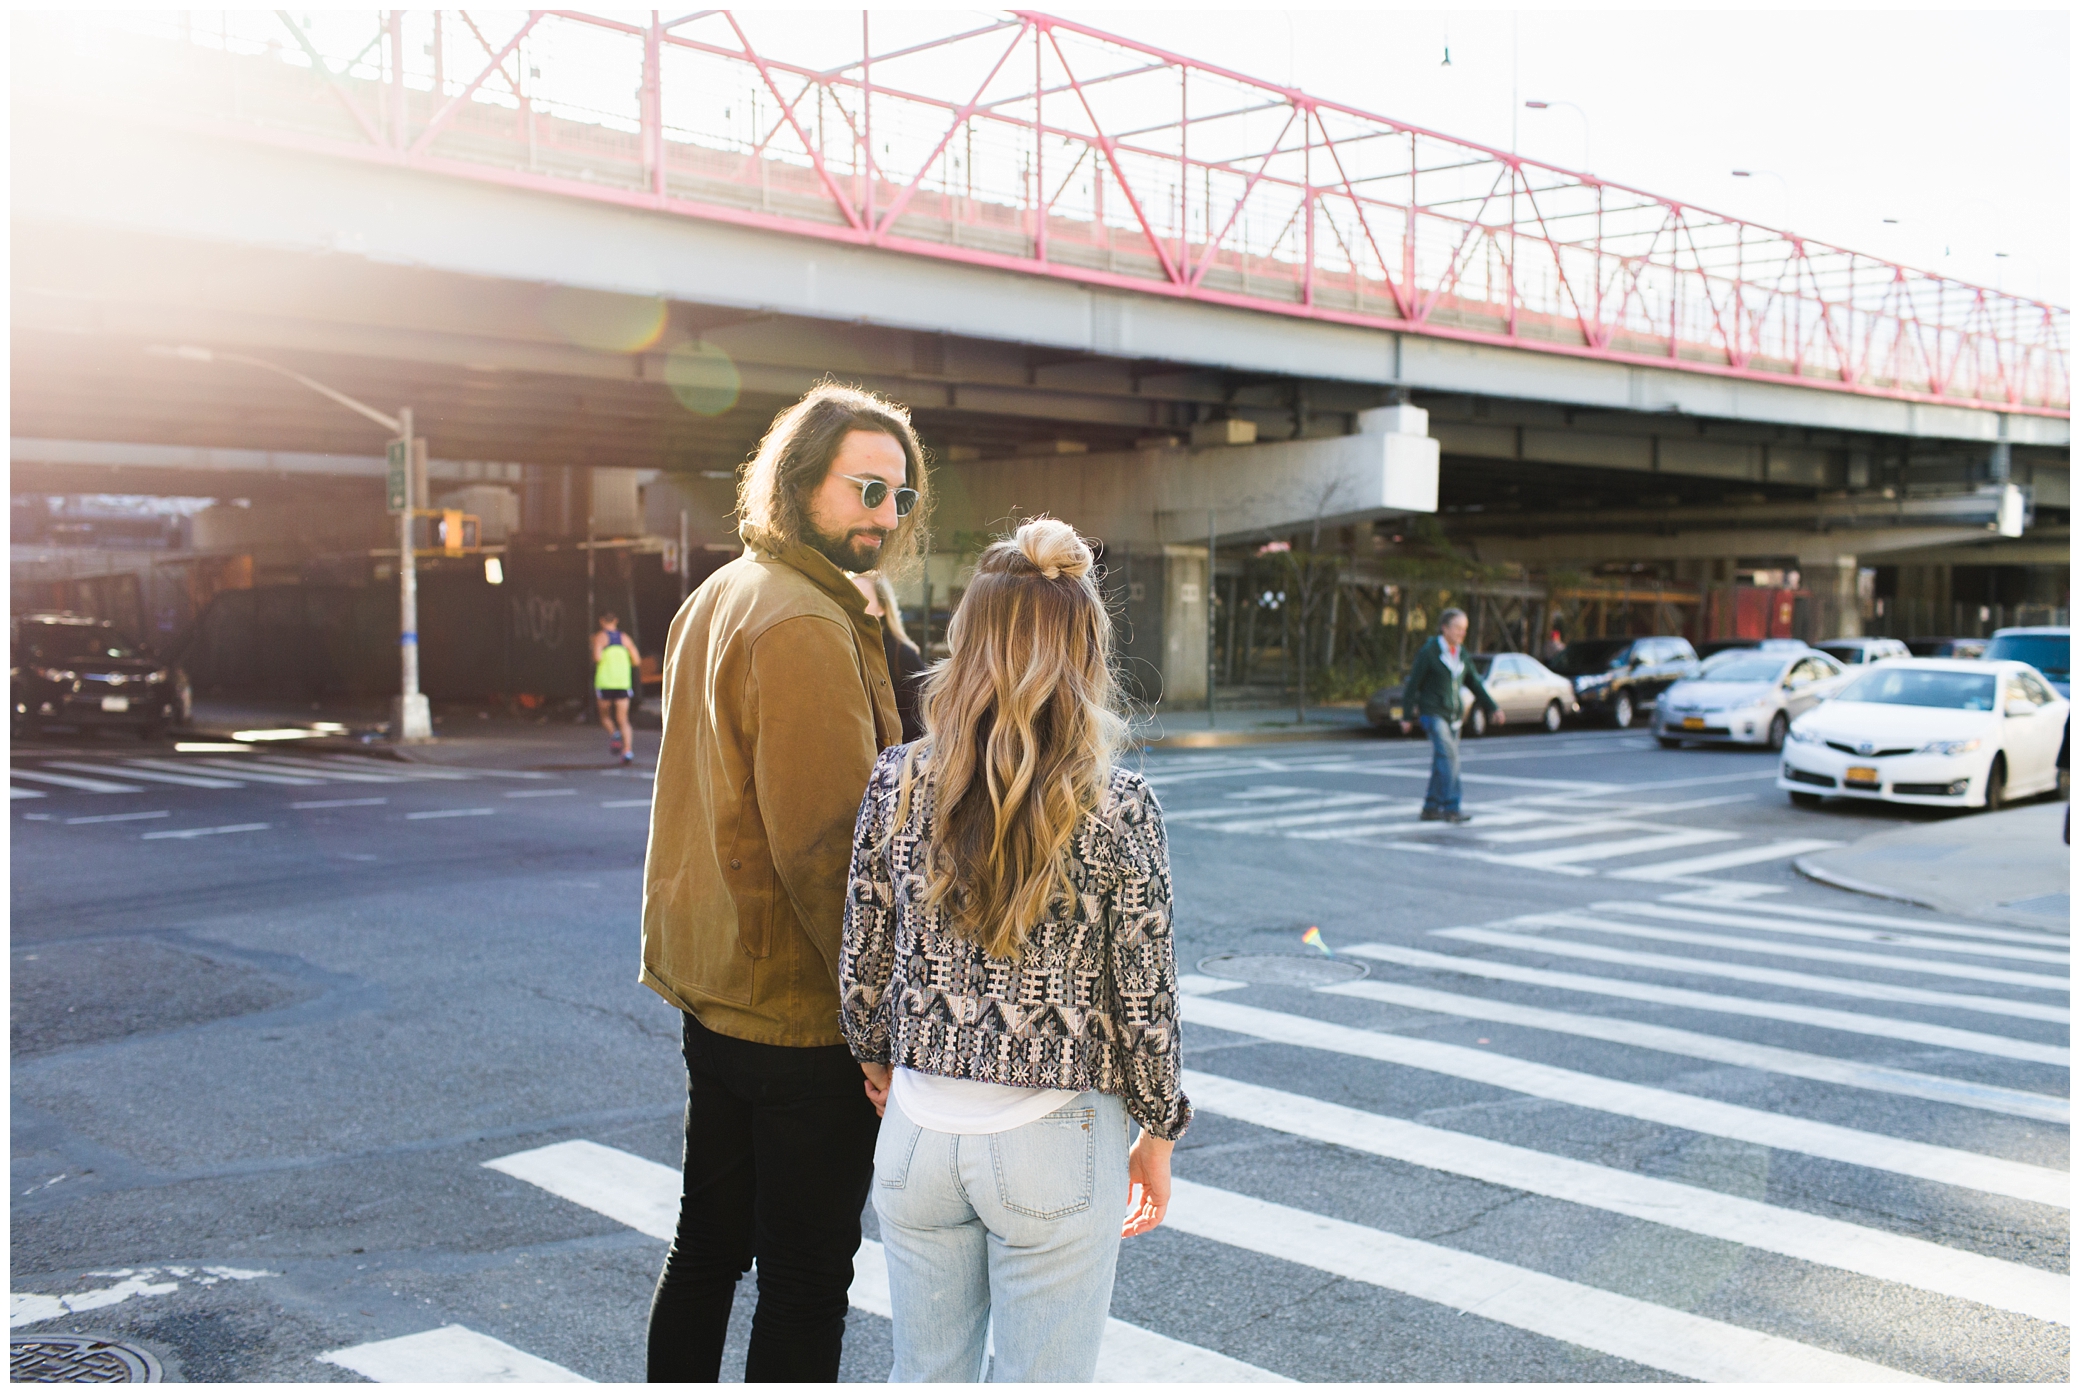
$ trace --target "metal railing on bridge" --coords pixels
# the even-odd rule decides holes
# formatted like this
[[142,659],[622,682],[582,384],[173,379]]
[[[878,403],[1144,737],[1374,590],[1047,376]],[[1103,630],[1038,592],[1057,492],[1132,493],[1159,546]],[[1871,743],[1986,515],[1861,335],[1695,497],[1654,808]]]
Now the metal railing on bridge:
[[41,20],[77,26],[66,44],[89,101],[146,108],[153,118],[294,148],[1101,286],[1430,336],[1836,391],[2063,416],[2070,408],[2068,312],[1413,126],[1035,12],[818,15],[702,11],[672,19],[571,11],[166,12]]

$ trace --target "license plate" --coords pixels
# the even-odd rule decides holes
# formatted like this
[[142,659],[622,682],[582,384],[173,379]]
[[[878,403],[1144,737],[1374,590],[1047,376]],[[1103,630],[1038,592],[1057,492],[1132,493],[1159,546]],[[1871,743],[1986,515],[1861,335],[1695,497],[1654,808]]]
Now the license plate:
[[1702,717],[1687,717],[1683,719],[1682,725],[1685,730],[1704,730],[1706,723]]
[[101,708],[104,712],[117,713],[129,711],[130,702],[128,698],[123,696],[104,696],[101,701]]
[[1879,783],[1879,773],[1874,767],[1852,766],[1845,771],[1845,781],[1863,783]]

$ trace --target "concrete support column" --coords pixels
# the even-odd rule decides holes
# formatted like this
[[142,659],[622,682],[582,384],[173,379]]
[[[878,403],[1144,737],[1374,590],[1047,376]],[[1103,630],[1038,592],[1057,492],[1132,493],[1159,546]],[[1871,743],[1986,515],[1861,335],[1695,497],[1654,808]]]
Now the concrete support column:
[[1861,611],[1858,584],[1859,558],[1852,555],[1827,554],[1818,556],[1800,556],[1799,562],[1807,588],[1815,598],[1818,613],[1814,617],[1816,640],[1861,635]]
[[1207,548],[1173,544],[1163,547],[1162,662],[1163,701],[1173,707],[1201,703],[1206,699],[1209,584]]

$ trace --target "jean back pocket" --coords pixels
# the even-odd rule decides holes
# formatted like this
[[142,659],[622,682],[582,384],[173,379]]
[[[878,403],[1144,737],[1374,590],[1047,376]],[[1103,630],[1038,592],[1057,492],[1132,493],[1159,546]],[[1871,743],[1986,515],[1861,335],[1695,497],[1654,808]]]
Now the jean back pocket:
[[899,1119],[884,1116],[877,1137],[873,1165],[876,1186],[890,1189],[901,1189],[905,1187],[922,1128],[905,1118]]
[[1054,1219],[1088,1210],[1092,1202],[1096,1153],[1096,1112],[1094,1108],[1069,1106],[1023,1126],[989,1136],[990,1154],[1000,1203],[1010,1211],[1035,1218]]

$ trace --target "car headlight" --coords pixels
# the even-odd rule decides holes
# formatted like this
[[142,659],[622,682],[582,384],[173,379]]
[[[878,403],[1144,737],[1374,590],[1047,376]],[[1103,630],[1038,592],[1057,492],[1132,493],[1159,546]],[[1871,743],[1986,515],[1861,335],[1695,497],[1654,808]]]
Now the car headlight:
[[1798,743],[1825,743],[1822,735],[1815,731],[1797,726],[1793,726],[1788,733],[1789,739]]
[[1968,753],[1980,747],[1982,740],[1974,738],[1968,740],[1936,741],[1926,744],[1918,749],[1915,753],[1947,756],[1954,756]]
[[61,683],[67,683],[76,680],[77,675],[75,671],[53,668],[39,667],[31,670],[39,677],[47,681]]
[[171,674],[169,669],[162,668],[149,673],[146,679],[149,684],[163,684],[170,679]]

